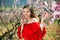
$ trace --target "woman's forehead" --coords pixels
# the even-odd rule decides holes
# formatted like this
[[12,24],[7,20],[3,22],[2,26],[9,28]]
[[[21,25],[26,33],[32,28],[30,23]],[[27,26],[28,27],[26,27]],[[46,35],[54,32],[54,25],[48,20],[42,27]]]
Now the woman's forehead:
[[29,11],[29,8],[24,8],[23,11]]

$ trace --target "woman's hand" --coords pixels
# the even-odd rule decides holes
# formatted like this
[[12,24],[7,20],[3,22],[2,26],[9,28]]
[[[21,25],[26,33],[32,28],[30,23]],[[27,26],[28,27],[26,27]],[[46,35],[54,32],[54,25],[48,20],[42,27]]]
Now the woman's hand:
[[46,18],[47,20],[48,17],[48,13],[47,12],[43,12],[43,15],[41,19],[41,23],[43,24]]
[[42,18],[41,17],[41,22],[40,26],[42,31],[43,31],[43,28],[47,25],[43,22],[48,18],[48,13],[46,12],[44,12]]

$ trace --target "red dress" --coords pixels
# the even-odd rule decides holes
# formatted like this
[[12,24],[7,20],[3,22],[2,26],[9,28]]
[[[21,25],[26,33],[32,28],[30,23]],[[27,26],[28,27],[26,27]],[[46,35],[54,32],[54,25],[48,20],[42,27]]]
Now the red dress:
[[[39,22],[35,22],[28,24],[24,24],[24,29],[23,27],[22,35],[24,39],[25,40],[43,40],[44,34],[45,36],[46,30],[44,26],[43,31],[41,31],[40,24]],[[21,28],[22,27],[18,26],[18,30],[17,34],[19,39],[21,38],[21,32],[20,34]]]

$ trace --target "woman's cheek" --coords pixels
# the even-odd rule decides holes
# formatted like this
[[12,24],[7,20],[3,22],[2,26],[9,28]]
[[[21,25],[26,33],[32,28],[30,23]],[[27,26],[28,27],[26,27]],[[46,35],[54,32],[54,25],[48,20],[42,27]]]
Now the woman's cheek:
[[30,13],[27,13],[26,16],[29,17],[30,17]]
[[25,15],[25,19],[26,18],[29,16]]

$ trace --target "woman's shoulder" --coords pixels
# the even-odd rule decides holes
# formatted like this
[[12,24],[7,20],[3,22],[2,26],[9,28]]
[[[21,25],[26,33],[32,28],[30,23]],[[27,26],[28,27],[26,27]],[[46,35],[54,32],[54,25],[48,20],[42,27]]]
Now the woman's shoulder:
[[33,18],[33,22],[31,23],[38,24],[40,23],[38,19],[37,18]]
[[38,22],[40,21],[36,18],[32,18],[32,21],[34,22]]
[[32,21],[30,23],[26,23],[31,25],[32,24],[39,24],[40,23],[36,18],[32,18]]

